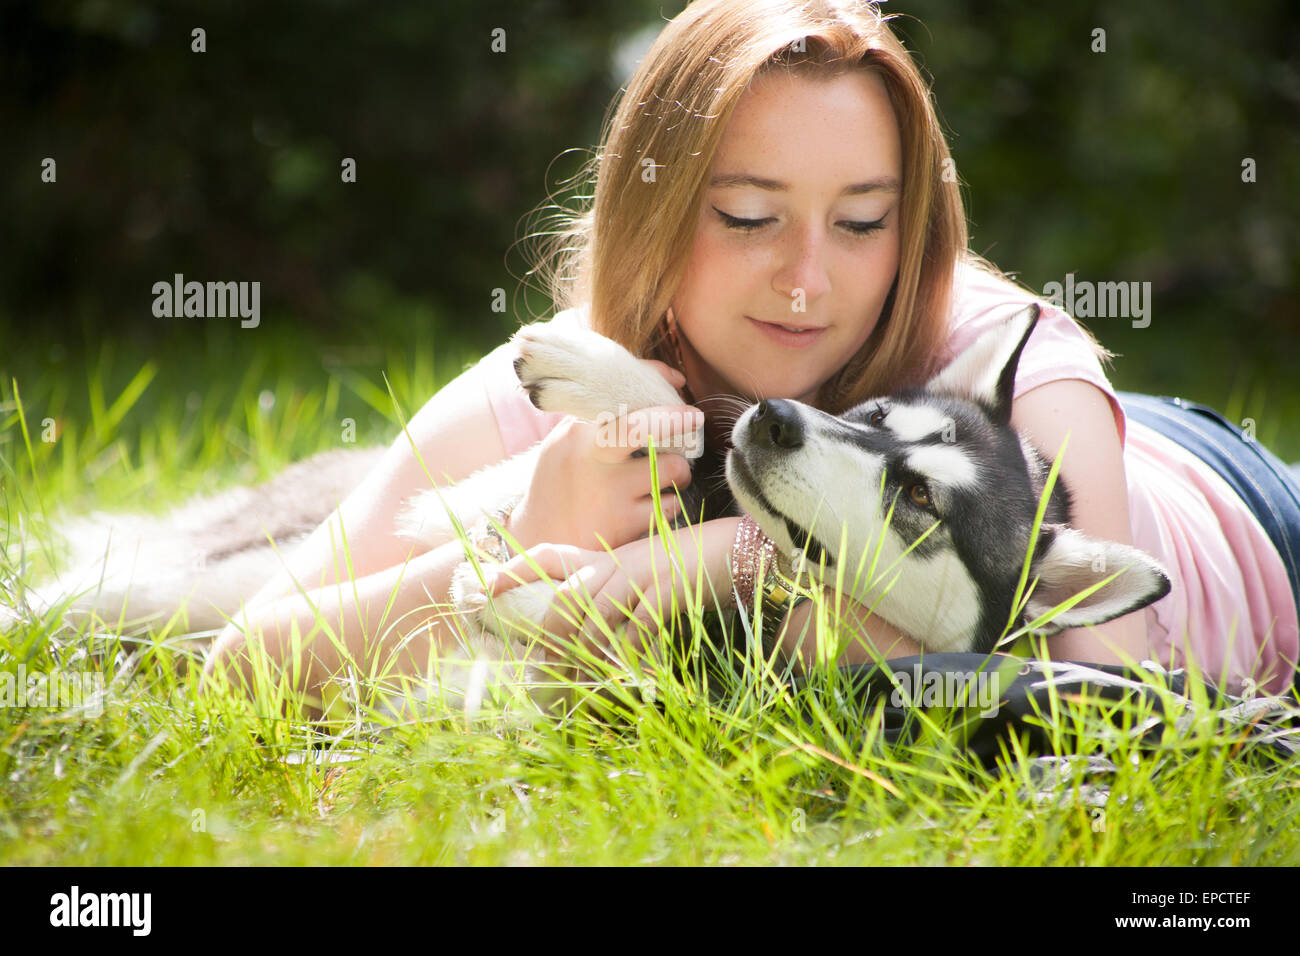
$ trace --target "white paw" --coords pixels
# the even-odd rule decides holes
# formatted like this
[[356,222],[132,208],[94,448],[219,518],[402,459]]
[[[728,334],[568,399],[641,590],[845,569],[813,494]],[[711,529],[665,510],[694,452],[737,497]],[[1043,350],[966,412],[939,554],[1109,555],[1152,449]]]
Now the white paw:
[[401,537],[435,547],[456,537],[451,516],[455,515],[465,529],[511,508],[521,499],[523,492],[530,484],[536,466],[537,446],[529,450],[480,470],[452,486],[427,489],[412,496],[405,501],[395,520],[397,534]]
[[[528,641],[539,632],[545,621],[546,614],[555,595],[555,585],[546,581],[534,582],[513,587],[493,598],[489,597],[478,574],[470,562],[463,562],[453,573],[449,595],[453,605],[470,629],[470,633],[484,631],[507,639]],[[500,569],[501,565],[482,563],[484,577],[490,576]]]
[[569,414],[594,423],[602,416],[659,405],[676,405],[682,402],[675,390],[656,372],[615,342],[590,330],[541,323],[524,327],[512,338],[518,353],[514,369],[535,406],[546,412]]
[[[449,593],[453,606],[468,617],[471,623],[479,627],[486,627],[490,601],[482,582],[472,564],[467,561],[457,567],[453,573]],[[484,574],[489,575],[499,566],[486,564],[481,564]]]

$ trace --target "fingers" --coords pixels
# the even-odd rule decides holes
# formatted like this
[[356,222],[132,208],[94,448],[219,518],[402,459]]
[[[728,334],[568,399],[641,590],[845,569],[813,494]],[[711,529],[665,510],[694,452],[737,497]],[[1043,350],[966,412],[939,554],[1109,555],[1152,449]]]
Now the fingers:
[[[580,669],[589,670],[594,662],[629,667],[633,662],[625,657],[624,648],[637,655],[644,655],[652,648],[673,600],[656,591],[654,582],[647,584],[644,590],[624,572],[588,566],[573,574],[559,587],[542,624],[543,630],[550,635],[547,646],[573,661]],[[594,676],[603,675],[603,671],[598,664]]]
[[679,389],[686,384],[686,380],[684,374],[671,366],[661,361],[654,359],[642,359],[641,361],[651,366],[657,372],[675,389]]
[[620,623],[626,620],[627,614],[609,594],[599,594],[593,599],[576,637],[584,649],[598,658],[611,659],[608,650],[610,639]]
[[671,492],[674,485],[681,489],[691,485],[693,477],[690,464],[683,456],[676,454],[665,454],[657,456],[653,473],[648,459],[638,459],[627,462],[626,467],[620,477],[620,493],[628,497],[638,498],[648,496],[654,486],[652,479],[657,477],[658,487],[664,491]]
[[589,552],[573,546],[552,544],[541,544],[517,555],[498,568],[488,583],[488,593],[494,597],[519,584],[540,580],[542,575],[552,580],[564,580],[584,566]]
[[683,450],[695,457],[703,450],[704,414],[693,406],[681,405],[677,406],[657,406],[635,410],[620,418],[612,419],[595,426],[593,439],[599,459],[608,462],[618,462],[645,451],[653,441],[657,451],[674,449]]
[[594,566],[587,566],[570,575],[556,590],[556,596],[551,602],[543,622],[543,630],[564,642],[565,635],[571,635],[586,643],[581,635],[596,603],[614,573],[614,569]]
[[642,596],[627,578],[617,577],[607,584],[606,589],[591,602],[576,638],[583,652],[596,659],[626,666],[629,662],[623,659],[622,651],[625,646],[637,654],[644,654],[646,633],[657,629],[654,604],[642,600]]
[[617,536],[608,543],[615,547],[645,536],[651,526],[654,513],[654,490],[658,486],[661,505],[665,519],[671,522],[681,514],[681,504],[677,490],[690,486],[692,479],[690,464],[681,455],[665,455],[656,459],[656,467],[653,472],[648,459],[636,459],[619,466],[619,471],[609,477],[609,506],[606,513],[613,512],[616,516],[605,532]]
[[[638,502],[634,510],[637,525],[631,530],[639,536],[648,532],[655,518],[655,507],[653,497],[648,495]],[[664,517],[667,522],[672,522],[680,515],[682,509],[680,499],[676,493],[660,491],[660,506]]]
[[704,428],[704,413],[691,405],[676,406],[655,406],[630,412],[626,415],[630,442],[634,428],[641,440],[636,443],[636,447],[648,447],[651,438],[658,449],[674,442],[679,446],[689,436]]

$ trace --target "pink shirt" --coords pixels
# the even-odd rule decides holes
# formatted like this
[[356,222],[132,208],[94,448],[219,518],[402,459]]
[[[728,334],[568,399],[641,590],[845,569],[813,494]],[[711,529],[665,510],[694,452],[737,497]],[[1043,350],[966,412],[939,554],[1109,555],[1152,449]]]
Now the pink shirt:
[[[1205,463],[1167,438],[1137,422],[1128,423],[1112,387],[1078,326],[1067,314],[1008,282],[964,263],[958,267],[948,345],[951,354],[959,354],[981,334],[1031,301],[1039,301],[1043,313],[1021,356],[1014,391],[1015,398],[1047,382],[1072,379],[1084,380],[1101,390],[1110,402],[1123,448],[1134,545],[1160,560],[1171,574],[1172,592],[1146,609],[1150,656],[1168,666],[1184,666],[1191,654],[1207,677],[1237,690],[1250,678],[1266,691],[1277,692],[1287,687],[1300,657],[1300,626],[1285,567],[1267,534],[1239,496]],[[507,343],[487,355],[474,370],[482,379],[508,455],[517,454],[541,440],[563,417],[537,411],[519,385],[513,370],[513,356]],[[559,313],[552,321],[586,323],[585,309]]]

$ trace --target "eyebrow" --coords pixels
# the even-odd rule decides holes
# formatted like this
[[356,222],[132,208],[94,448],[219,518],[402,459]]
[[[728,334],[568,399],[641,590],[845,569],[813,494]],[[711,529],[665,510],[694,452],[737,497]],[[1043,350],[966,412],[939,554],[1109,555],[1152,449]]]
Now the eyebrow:
[[[746,186],[777,192],[789,191],[789,185],[783,182],[747,174],[725,174],[711,177],[710,188],[723,188]],[[889,175],[849,185],[841,193],[848,195],[857,195],[875,192],[899,192],[899,181]]]

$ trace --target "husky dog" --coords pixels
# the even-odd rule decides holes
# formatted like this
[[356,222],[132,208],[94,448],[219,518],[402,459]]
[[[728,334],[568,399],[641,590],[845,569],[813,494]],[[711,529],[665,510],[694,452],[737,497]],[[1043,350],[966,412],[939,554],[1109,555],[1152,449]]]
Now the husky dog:
[[[877,566],[889,574],[854,584],[853,596],[932,651],[990,651],[1007,623],[1048,467],[1036,450],[1010,427],[1012,386],[1021,352],[1039,316],[1035,305],[990,331],[927,385],[864,403],[838,418],[791,400],[763,400],[746,411],[734,427],[725,471],[736,502],[760,524],[783,556],[834,582],[844,539],[845,582],[854,583],[860,557],[878,552]],[[287,560],[292,550],[376,464],[383,449],[328,452],[295,466],[264,485],[194,502],[165,518],[118,519],[71,526],[86,564],[44,591],[48,599],[89,586],[70,608],[128,620],[166,620],[188,598],[190,628],[219,627]],[[615,343],[591,331],[549,323],[525,327],[516,336],[516,372],[536,407],[596,422],[645,407],[680,404],[680,398],[662,377]],[[1148,605],[1168,592],[1169,580],[1156,561],[1133,547],[1089,538],[1070,528],[1070,493],[1057,480],[1035,545],[1029,580],[1039,579],[1014,626],[1022,626],[1062,601],[1122,570],[1118,577],[1054,618],[1044,632],[1103,622]],[[520,637],[517,627],[541,621],[555,594],[552,583],[537,582],[512,588],[489,603],[472,562],[465,562],[452,577],[451,602],[467,623],[457,673],[441,675],[443,688],[482,683],[484,662],[524,663],[523,682],[540,681],[545,652]],[[539,454],[536,447],[446,488],[429,489],[410,498],[397,521],[400,536],[433,547],[454,539],[455,527],[478,528],[521,500]],[[700,434],[686,434],[663,448],[690,455],[701,446]],[[115,553],[103,544],[105,528],[119,535]]]
[[[876,581],[857,581],[852,596],[935,652],[991,652],[1009,622],[1016,628],[1032,623],[1045,612],[1121,570],[1118,577],[1038,628],[1046,635],[1071,627],[1102,623],[1151,604],[1169,592],[1170,580],[1158,563],[1137,548],[1092,538],[1070,528],[1070,494],[1059,476],[1053,486],[1036,541],[1030,537],[1050,466],[1035,448],[1010,427],[1013,386],[1020,355],[1039,317],[1033,305],[986,334],[924,386],[866,402],[837,418],[795,401],[764,400],[745,412],[735,426],[726,477],[739,504],[788,557],[801,550],[803,563],[834,582],[843,534],[846,582],[855,582],[861,556],[878,552]],[[1028,580],[1038,579],[1020,614],[1012,616],[1012,603],[1030,543],[1034,546]]]
[[[1118,576],[1037,628],[1043,634],[1104,622],[1149,605],[1167,594],[1171,584],[1162,566],[1137,548],[1090,537],[1070,528],[1070,493],[1057,476],[1034,545],[1028,580],[1035,583],[1018,615],[1012,606],[1050,466],[1034,447],[1010,427],[1013,385],[1021,353],[1039,318],[1039,308],[1032,305],[987,333],[923,387],[868,401],[837,417],[792,400],[764,400],[749,408],[735,424],[725,472],[735,501],[773,539],[787,566],[797,564],[828,583],[836,582],[841,555],[853,597],[934,652],[992,651],[1009,622],[1019,629],[1069,599],[1120,572]],[[594,420],[613,407],[674,404],[678,398],[664,382],[616,345],[590,332],[560,335],[552,328],[537,325],[522,338],[516,370],[536,406]],[[555,592],[544,581],[506,591],[490,612],[473,575],[460,574],[452,594],[464,608],[479,607],[478,621],[488,631],[496,621],[540,621]],[[479,487],[472,492],[485,509],[518,499],[518,484],[495,501]],[[427,501],[408,512],[409,522],[422,511],[431,523],[446,512]],[[874,554],[877,574],[861,581],[861,572]]]

